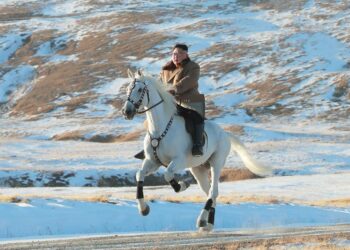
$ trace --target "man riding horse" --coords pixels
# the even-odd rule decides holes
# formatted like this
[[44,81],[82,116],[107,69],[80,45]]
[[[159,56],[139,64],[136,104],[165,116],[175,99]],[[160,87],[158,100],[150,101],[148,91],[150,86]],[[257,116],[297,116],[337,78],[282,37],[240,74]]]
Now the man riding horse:
[[[185,118],[185,120],[191,124],[192,138],[193,142],[192,153],[193,156],[199,156],[203,155],[203,134],[204,128],[205,106],[205,100],[204,95],[199,93],[198,88],[198,81],[200,73],[200,69],[199,65],[190,59],[188,53],[188,46],[184,44],[176,44],[172,50],[172,59],[162,67],[160,77],[163,83],[168,85],[169,92],[175,97],[177,104],[178,114]],[[137,158],[142,159],[144,158],[144,153],[143,151],[134,156]]]

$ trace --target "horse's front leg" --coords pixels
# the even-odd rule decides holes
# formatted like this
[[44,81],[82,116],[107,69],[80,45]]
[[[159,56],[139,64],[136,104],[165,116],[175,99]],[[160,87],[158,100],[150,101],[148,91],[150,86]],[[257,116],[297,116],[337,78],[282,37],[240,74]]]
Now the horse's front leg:
[[159,167],[159,165],[148,159],[143,160],[142,168],[136,173],[137,189],[136,197],[138,204],[138,209],[141,215],[145,216],[149,214],[150,210],[148,204],[144,201],[144,197],[143,188],[145,176],[146,176],[156,171]]
[[171,185],[175,192],[181,192],[187,189],[190,185],[190,183],[189,182],[183,181],[178,182],[175,178],[175,173],[180,172],[181,170],[186,168],[186,162],[184,159],[184,158],[179,157],[171,161],[166,170],[164,176],[166,181]]

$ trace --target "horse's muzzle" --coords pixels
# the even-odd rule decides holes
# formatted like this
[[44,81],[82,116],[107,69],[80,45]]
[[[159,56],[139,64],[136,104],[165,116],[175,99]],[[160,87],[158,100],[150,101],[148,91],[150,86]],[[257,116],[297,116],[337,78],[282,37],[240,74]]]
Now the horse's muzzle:
[[124,115],[124,118],[130,120],[134,118],[132,117],[134,117],[136,113],[136,109],[135,109],[134,105],[129,102],[126,102],[122,110],[122,114]]

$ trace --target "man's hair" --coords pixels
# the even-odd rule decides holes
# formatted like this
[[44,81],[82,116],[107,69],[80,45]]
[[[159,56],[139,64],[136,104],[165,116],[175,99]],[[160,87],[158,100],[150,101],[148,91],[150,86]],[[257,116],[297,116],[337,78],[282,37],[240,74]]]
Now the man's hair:
[[188,46],[185,44],[178,43],[174,45],[173,50],[177,48],[179,48],[187,52],[188,52]]

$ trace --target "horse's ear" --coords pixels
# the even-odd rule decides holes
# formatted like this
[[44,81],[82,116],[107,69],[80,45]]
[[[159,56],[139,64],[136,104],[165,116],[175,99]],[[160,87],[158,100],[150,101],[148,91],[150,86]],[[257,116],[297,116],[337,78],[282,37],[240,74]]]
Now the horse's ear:
[[133,72],[129,69],[128,68],[127,72],[130,79],[133,79],[134,77]]
[[137,75],[141,77],[143,74],[142,69],[138,69],[136,73]]

